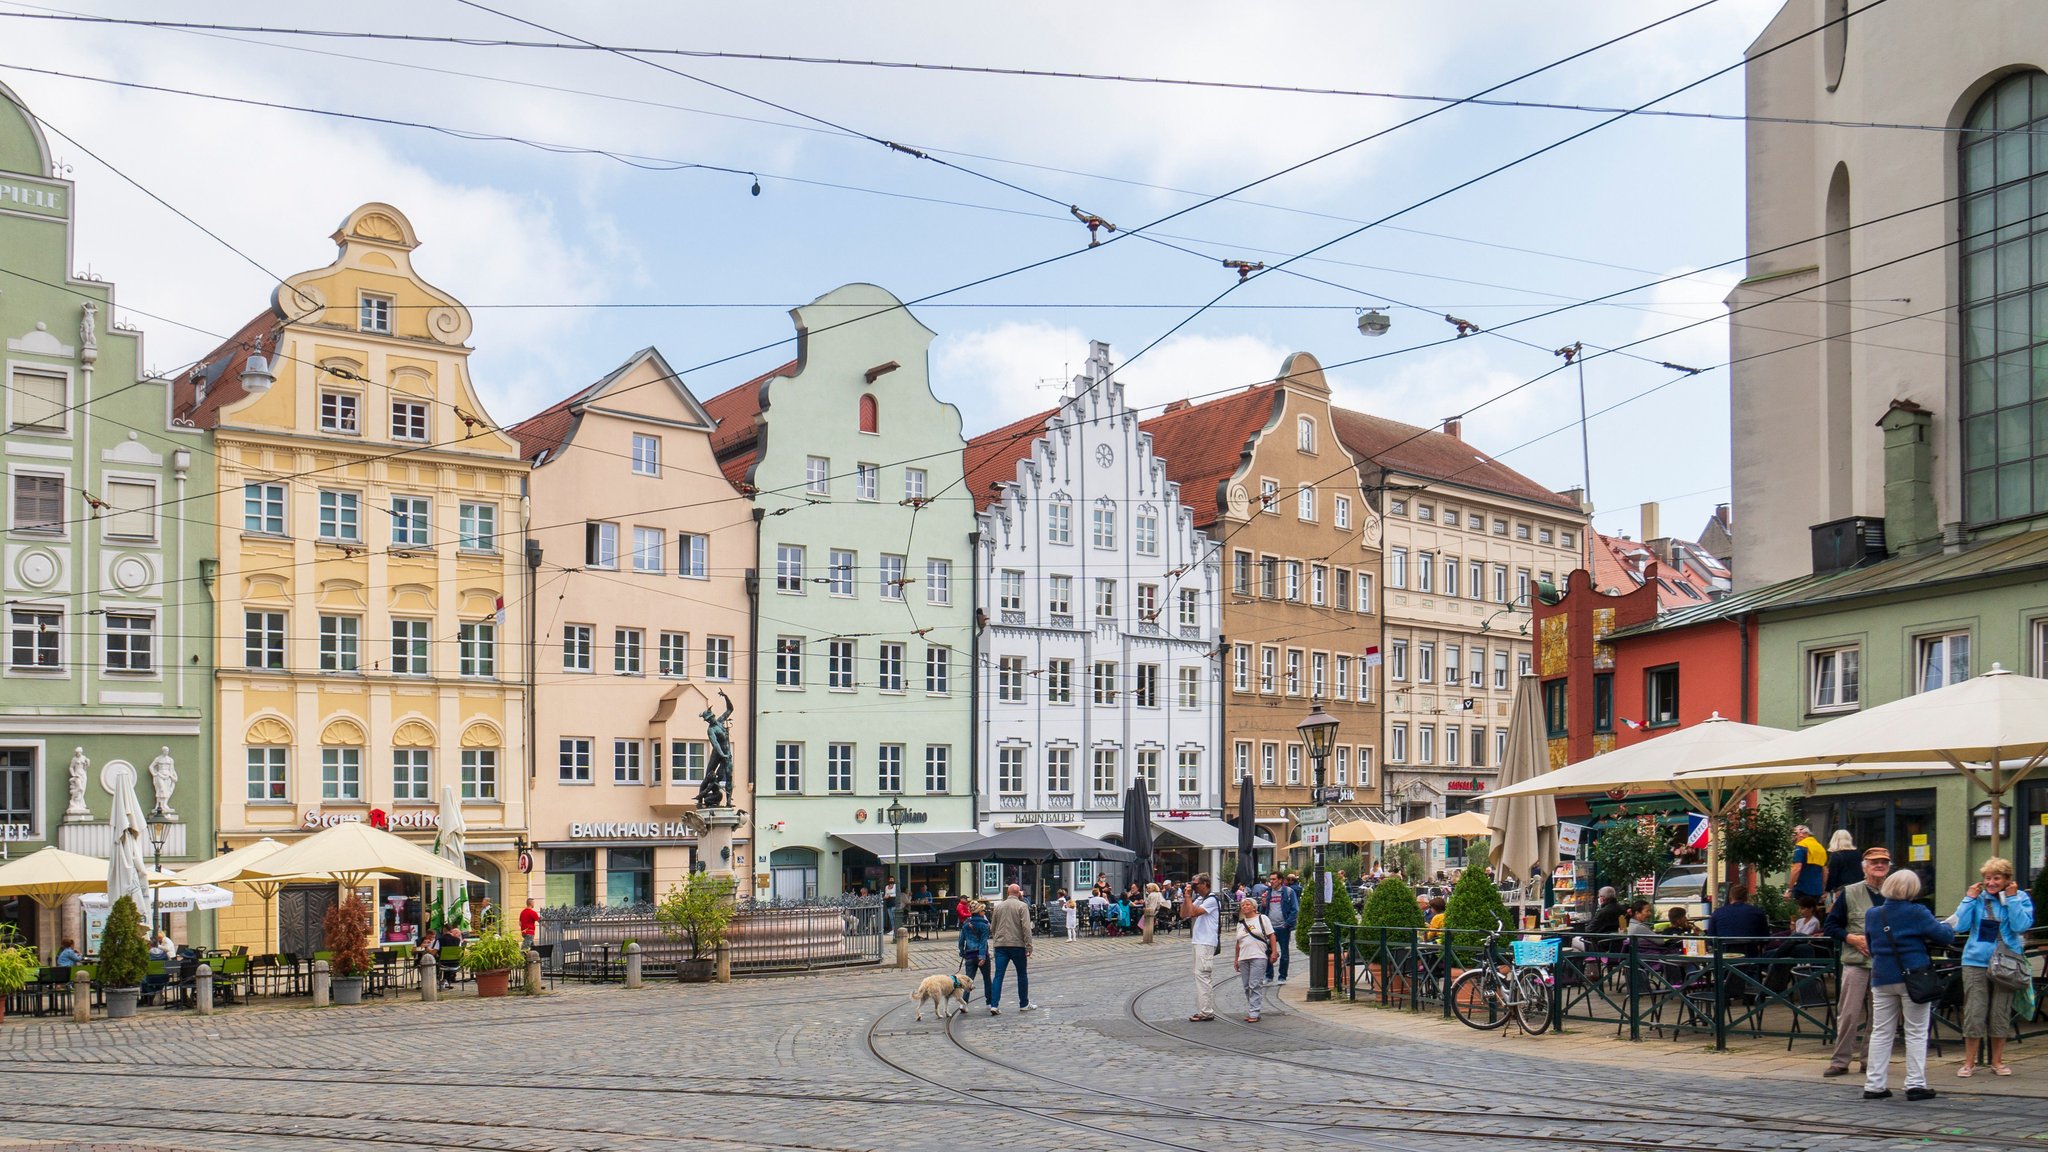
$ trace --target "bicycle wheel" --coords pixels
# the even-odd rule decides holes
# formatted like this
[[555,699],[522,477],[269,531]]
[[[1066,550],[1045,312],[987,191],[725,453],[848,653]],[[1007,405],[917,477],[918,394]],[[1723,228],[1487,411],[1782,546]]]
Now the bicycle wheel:
[[1531,1034],[1542,1034],[1551,1024],[1551,986],[1538,969],[1518,969],[1513,976],[1517,1006],[1522,1028]]
[[1485,967],[1466,971],[1453,982],[1450,991],[1454,1014],[1466,1026],[1480,1030],[1492,1030],[1502,1028],[1510,1018],[1512,1009],[1508,1001],[1509,991],[1507,982],[1493,968]]

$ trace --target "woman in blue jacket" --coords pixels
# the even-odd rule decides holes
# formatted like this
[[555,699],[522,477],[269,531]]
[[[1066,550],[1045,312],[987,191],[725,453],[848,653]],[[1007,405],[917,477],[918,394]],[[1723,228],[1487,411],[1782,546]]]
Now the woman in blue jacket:
[[2005,1041],[2013,1035],[2011,1004],[2015,992],[1992,983],[1987,975],[1990,962],[1999,942],[2024,956],[2024,934],[2035,924],[2032,900],[2017,884],[2012,863],[2002,858],[1990,858],[1981,868],[1981,882],[1970,887],[1949,921],[1964,944],[1961,973],[1965,995],[1963,1018],[1964,1054],[1956,1075],[1969,1078],[1973,1073],[1981,1041],[1989,1037],[1989,1062],[1996,1076],[2013,1074],[2003,1060]]
[[[970,904],[970,914],[961,925],[958,945],[964,976],[970,985],[977,970],[981,978],[985,1002],[989,1001],[991,975],[990,924],[986,915],[987,904],[976,900]],[[963,1005],[971,999],[971,987],[962,996]]]
[[1922,892],[1919,876],[1909,869],[1891,872],[1881,890],[1885,903],[1867,912],[1864,925],[1872,962],[1871,984],[1873,1015],[1866,1067],[1865,1099],[1889,1099],[1888,1067],[1896,1036],[1903,1019],[1906,1045],[1906,1099],[1923,1100],[1937,1095],[1926,1083],[1926,1051],[1933,1005],[1912,1002],[1904,982],[1904,971],[1930,964],[1930,947],[1948,944],[1955,935],[1948,925],[1914,902]]

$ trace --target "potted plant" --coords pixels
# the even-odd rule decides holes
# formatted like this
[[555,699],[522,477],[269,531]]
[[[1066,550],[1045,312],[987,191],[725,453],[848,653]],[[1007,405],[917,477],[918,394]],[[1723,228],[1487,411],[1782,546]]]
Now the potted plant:
[[5,1020],[5,998],[34,982],[40,972],[40,960],[33,948],[20,944],[17,933],[9,926],[0,927],[0,1022]]
[[509,985],[510,969],[524,962],[523,942],[519,937],[501,929],[478,936],[466,944],[461,959],[461,968],[473,974],[479,997],[500,997],[506,995]]
[[335,1004],[352,1005],[361,1004],[363,981],[373,967],[367,950],[368,910],[361,898],[352,893],[345,901],[328,909],[323,920],[324,944],[330,955],[331,988]]
[[[1426,926],[1413,888],[1398,875],[1389,875],[1376,884],[1367,898],[1361,917],[1365,930],[1360,947],[1374,949],[1373,961],[1381,987],[1388,989],[1390,995],[1404,994],[1406,990],[1402,982],[1405,978],[1388,964],[1388,956],[1411,950],[1420,939],[1419,930]],[[1379,954],[1380,940],[1384,936],[1387,956]]]
[[95,975],[104,990],[108,1017],[113,1020],[135,1016],[142,983],[148,973],[148,947],[143,920],[132,897],[124,896],[112,906],[102,931]]
[[708,982],[715,973],[715,954],[722,943],[734,913],[734,878],[700,872],[691,874],[682,884],[672,884],[656,908],[656,919],[669,939],[688,940],[689,957],[677,964],[678,979],[684,982]]
[[1485,938],[1500,925],[1512,926],[1508,911],[1494,882],[1483,868],[1466,867],[1454,885],[1445,910],[1443,942],[1453,981],[1464,969],[1486,961]]

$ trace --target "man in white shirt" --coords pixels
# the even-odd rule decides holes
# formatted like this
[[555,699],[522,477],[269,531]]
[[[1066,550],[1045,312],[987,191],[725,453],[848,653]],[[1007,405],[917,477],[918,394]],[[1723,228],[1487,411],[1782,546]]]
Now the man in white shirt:
[[1220,922],[1218,902],[1211,892],[1210,878],[1205,874],[1198,874],[1191,882],[1183,896],[1180,911],[1181,918],[1193,925],[1196,1012],[1189,1018],[1192,1023],[1215,1020],[1213,980],[1215,957],[1220,939]]

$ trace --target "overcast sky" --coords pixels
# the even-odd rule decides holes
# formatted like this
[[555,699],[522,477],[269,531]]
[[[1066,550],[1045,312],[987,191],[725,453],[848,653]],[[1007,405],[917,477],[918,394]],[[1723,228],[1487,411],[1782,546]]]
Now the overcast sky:
[[[1236,279],[1221,259],[1279,262],[1602,121],[1601,112],[1472,105],[1450,109],[1161,226],[1088,252],[1072,203],[1127,230],[1441,106],[1408,100],[724,58],[654,56],[684,77],[609,53],[68,24],[0,17],[0,76],[45,122],[79,186],[77,265],[114,281],[154,369],[175,370],[265,306],[277,275],[326,265],[336,224],[359,202],[383,199],[407,212],[423,241],[416,268],[475,310],[473,373],[495,421],[518,421],[652,344],[706,397],[789,358],[790,307],[857,279],[915,299],[1059,255],[1066,258],[917,306],[935,341],[933,383],[976,433],[1048,404],[1097,338],[1128,361]],[[1680,378],[1655,360],[1710,369],[1728,358],[1722,302],[1740,266],[1695,274],[1606,303],[1425,349],[1452,334],[1446,312],[1490,330],[1545,310],[1735,259],[1743,253],[1740,122],[1633,116],[1338,244],[1244,285],[1120,373],[1134,403],[1155,405],[1270,380],[1289,351],[1309,350],[1332,369],[1340,403],[1429,425],[1559,366],[1557,346],[1610,347],[1709,321],[1584,367],[1587,404],[1597,410],[1677,380],[1591,422],[1592,489],[1603,531],[1636,533],[1640,501],[1662,501],[1664,530],[1692,536],[1727,493],[1727,372]],[[348,6],[211,3],[0,5],[0,13],[91,13],[156,19],[561,42],[511,15],[599,44],[1177,79],[1464,97],[1699,4],[1699,0],[1586,0],[1562,7],[1505,0],[1311,4],[1122,3],[1096,7],[811,3],[558,5],[362,0]],[[1720,0],[1495,94],[1495,99],[1629,108],[1738,62],[1778,0]],[[1555,489],[1581,482],[1577,375],[1567,370],[1471,413],[1465,438]],[[377,124],[97,83],[29,68],[413,123]],[[1657,107],[1736,114],[1742,110],[1739,70]],[[1384,338],[1360,337],[1354,310],[1376,304],[1394,320]],[[216,242],[107,168],[106,164],[219,235]],[[927,151],[952,167],[895,152],[843,129]],[[547,149],[431,130],[522,137]],[[660,170],[681,162],[739,171]]]

